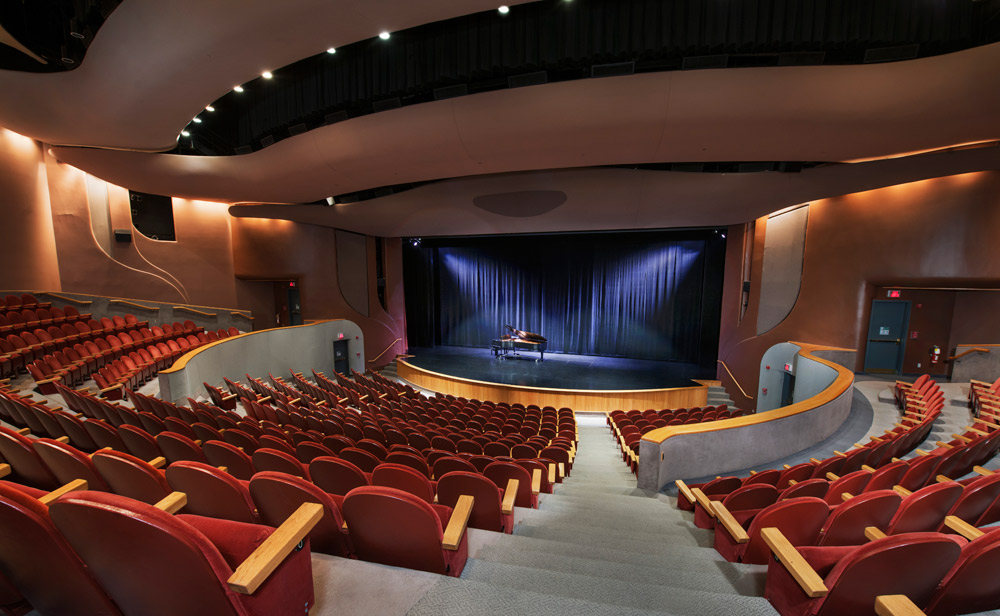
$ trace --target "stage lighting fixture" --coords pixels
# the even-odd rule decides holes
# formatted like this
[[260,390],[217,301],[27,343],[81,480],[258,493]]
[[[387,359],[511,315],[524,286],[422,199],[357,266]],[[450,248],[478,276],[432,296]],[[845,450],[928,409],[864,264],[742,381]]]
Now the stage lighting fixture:
[[329,54],[335,54],[336,52],[336,48],[332,47],[331,47],[326,50],[326,52]]
[[215,110],[215,109],[212,105],[208,105],[206,108],[206,110],[210,112],[214,112]]
[[510,10],[508,6],[506,5],[500,5],[502,6],[498,7],[498,12],[501,14],[508,14]]
[[270,79],[274,76],[273,75],[270,71],[265,71],[260,75],[265,79]]
[[381,40],[388,40],[390,37],[390,33],[386,31],[383,31],[378,35]]
[[413,238],[411,241],[412,246],[416,247],[420,245],[421,243],[421,239],[419,238]]
[[185,137],[189,137],[190,135],[189,131],[185,130],[182,130],[180,134]]
[[234,92],[240,93],[244,92],[244,88],[242,86],[238,85],[233,88]]
[[196,117],[194,119],[193,117],[193,122],[198,123],[202,123],[202,121],[200,118]]

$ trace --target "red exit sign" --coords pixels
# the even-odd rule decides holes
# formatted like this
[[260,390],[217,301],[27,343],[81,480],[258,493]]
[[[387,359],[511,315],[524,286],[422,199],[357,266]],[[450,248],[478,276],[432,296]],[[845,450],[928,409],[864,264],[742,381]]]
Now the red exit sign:
[[888,293],[888,297],[891,298],[900,298],[901,296],[901,291],[899,290],[889,290]]

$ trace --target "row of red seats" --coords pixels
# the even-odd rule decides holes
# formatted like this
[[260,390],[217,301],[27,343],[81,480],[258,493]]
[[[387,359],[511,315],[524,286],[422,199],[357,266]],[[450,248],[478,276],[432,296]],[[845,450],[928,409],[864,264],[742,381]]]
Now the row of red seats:
[[29,331],[42,326],[69,324],[79,321],[86,322],[92,318],[90,313],[80,313],[75,307],[67,306],[63,308],[54,307],[50,309],[27,310],[16,310],[0,313],[0,335],[6,335],[12,333],[18,334],[22,331]]
[[12,310],[46,308],[51,307],[51,302],[41,302],[32,294],[25,293],[19,296],[11,294],[6,295],[0,303],[0,312]]
[[977,380],[971,380],[969,388],[968,399],[969,407],[978,418],[983,412],[994,418],[1000,414],[1000,377],[991,383]]

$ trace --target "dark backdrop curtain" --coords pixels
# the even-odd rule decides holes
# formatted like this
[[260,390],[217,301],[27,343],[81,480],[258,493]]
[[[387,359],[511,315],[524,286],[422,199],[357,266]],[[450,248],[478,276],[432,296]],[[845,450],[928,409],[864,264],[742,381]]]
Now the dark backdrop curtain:
[[406,278],[407,316],[410,346],[450,345],[487,347],[506,324],[546,336],[551,352],[704,363],[707,353],[715,361],[724,241],[714,232],[543,236],[440,241],[408,249]]

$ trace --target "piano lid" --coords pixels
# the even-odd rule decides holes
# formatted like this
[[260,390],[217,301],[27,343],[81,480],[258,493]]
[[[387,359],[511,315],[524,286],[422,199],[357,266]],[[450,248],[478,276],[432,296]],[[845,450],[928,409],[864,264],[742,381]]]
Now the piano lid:
[[504,325],[504,328],[510,332],[510,337],[519,339],[530,342],[542,343],[547,342],[547,339],[539,334],[516,329],[510,325]]

